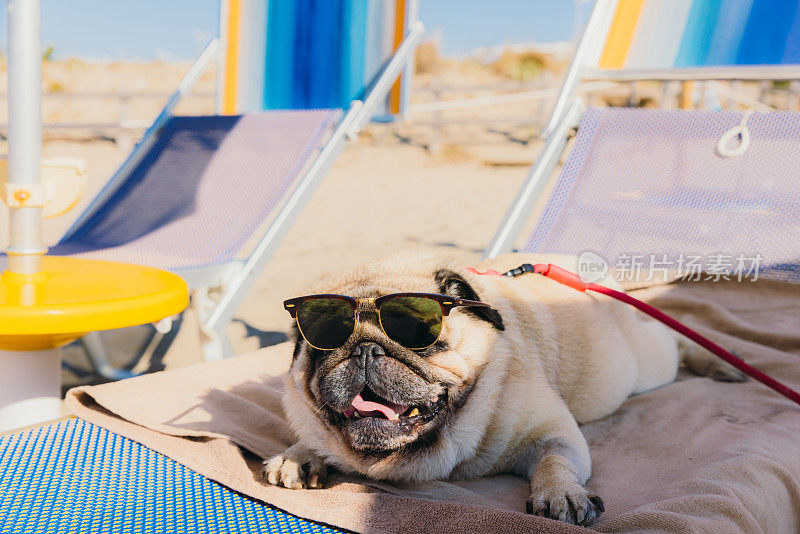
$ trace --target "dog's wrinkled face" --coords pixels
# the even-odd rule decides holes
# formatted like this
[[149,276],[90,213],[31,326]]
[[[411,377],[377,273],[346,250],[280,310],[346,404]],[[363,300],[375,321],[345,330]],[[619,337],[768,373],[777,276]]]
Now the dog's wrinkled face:
[[[445,318],[442,334],[434,345],[419,351],[408,349],[387,337],[380,327],[376,310],[371,303],[359,307],[359,321],[355,332],[342,346],[333,350],[318,350],[307,344],[295,326],[296,342],[293,364],[295,382],[316,409],[314,416],[344,445],[364,458],[380,458],[397,451],[409,452],[422,449],[436,442],[439,433],[465,402],[475,381],[477,361],[471,361],[471,350],[463,350],[470,342],[470,332],[504,330],[502,319],[497,311],[487,308],[456,308]],[[435,268],[424,273],[394,272],[385,268],[357,275],[355,279],[344,277],[324,283],[315,292],[342,294],[358,298],[369,298],[397,292],[417,292],[436,293],[480,301],[480,296],[460,273],[450,268]]]

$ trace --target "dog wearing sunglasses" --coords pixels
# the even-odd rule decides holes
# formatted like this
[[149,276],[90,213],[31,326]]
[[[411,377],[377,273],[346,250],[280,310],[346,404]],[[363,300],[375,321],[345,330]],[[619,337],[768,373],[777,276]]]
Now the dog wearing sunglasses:
[[[324,279],[305,296],[284,303],[294,320],[295,347],[283,399],[284,411],[299,441],[283,453],[264,462],[263,473],[268,483],[294,489],[323,487],[328,467],[381,480],[404,482],[470,478],[511,472],[530,480],[531,492],[526,512],[581,525],[590,525],[604,510],[602,499],[583,488],[592,471],[589,449],[578,425],[613,413],[629,395],[653,389],[674,380],[679,362],[678,340],[668,329],[612,299],[580,292],[536,274],[513,278],[477,275],[451,259],[429,254],[408,254],[362,265]],[[741,380],[744,376],[704,351],[686,345],[681,352],[689,369],[721,379]],[[513,254],[480,263],[477,268],[504,272],[525,263],[553,263],[572,270],[576,262],[564,258]]]

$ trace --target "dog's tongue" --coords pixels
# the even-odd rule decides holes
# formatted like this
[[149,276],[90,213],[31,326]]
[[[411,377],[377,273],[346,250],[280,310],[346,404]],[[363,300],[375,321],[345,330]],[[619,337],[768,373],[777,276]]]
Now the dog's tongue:
[[390,420],[396,420],[409,406],[397,405],[386,405],[371,401],[365,401],[359,393],[353,400],[351,405],[363,415],[367,415],[370,412],[379,412],[385,415]]

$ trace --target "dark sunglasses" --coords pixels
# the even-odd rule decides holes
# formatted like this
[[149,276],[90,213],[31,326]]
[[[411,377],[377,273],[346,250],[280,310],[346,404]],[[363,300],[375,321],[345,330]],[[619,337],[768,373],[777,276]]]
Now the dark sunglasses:
[[284,307],[297,322],[301,335],[312,347],[322,350],[332,350],[342,346],[355,331],[358,323],[359,307],[372,303],[376,308],[381,329],[389,338],[407,348],[414,350],[422,350],[431,346],[437,341],[442,331],[443,319],[455,307],[463,306],[491,308],[486,303],[436,294],[420,293],[397,293],[374,298],[357,298],[332,294],[311,295],[285,300]]

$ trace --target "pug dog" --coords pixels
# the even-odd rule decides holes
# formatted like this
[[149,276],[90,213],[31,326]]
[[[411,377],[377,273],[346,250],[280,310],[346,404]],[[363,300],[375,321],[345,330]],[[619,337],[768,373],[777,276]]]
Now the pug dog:
[[[691,370],[725,380],[743,380],[741,372],[693,345],[679,349],[679,339],[667,327],[606,296],[580,292],[535,273],[514,278],[478,275],[446,256],[411,253],[365,264],[326,278],[308,292],[322,297],[287,300],[286,307],[295,318],[293,358],[282,399],[285,413],[298,442],[279,455],[264,461],[263,474],[268,483],[294,489],[323,487],[328,467],[382,481],[417,482],[439,479],[465,479],[513,472],[530,481],[530,496],[525,505],[526,512],[574,524],[589,525],[604,511],[603,500],[583,487],[591,473],[590,451],[578,425],[612,414],[627,397],[674,381],[681,356]],[[513,254],[481,262],[476,269],[504,272],[525,263],[552,263],[574,271],[574,258]],[[617,288],[612,278],[599,282]]]

